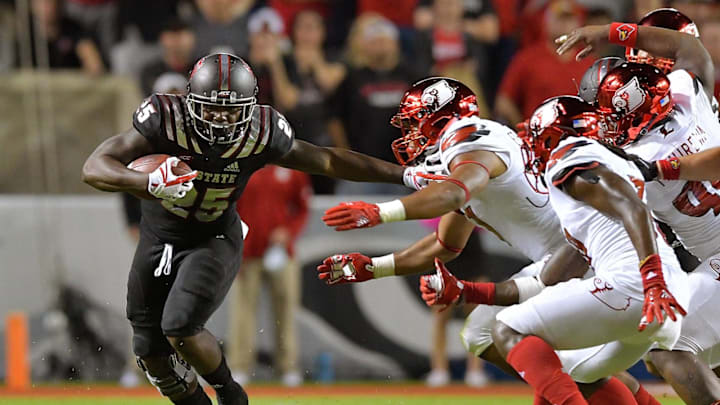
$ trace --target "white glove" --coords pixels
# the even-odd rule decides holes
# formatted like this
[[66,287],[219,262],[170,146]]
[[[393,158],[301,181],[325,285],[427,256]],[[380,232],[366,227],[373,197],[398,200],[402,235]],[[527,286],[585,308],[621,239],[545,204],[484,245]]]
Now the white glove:
[[421,163],[415,166],[409,166],[404,169],[403,176],[403,182],[406,187],[419,191],[428,185],[430,181],[429,179],[421,177],[417,174],[421,173],[425,173],[424,168],[424,164]]
[[193,187],[192,181],[197,175],[197,171],[193,171],[187,174],[177,176],[172,172],[172,168],[177,166],[180,161],[177,157],[169,157],[156,169],[152,172],[148,174],[148,192],[155,197],[165,200],[173,201],[184,197]]

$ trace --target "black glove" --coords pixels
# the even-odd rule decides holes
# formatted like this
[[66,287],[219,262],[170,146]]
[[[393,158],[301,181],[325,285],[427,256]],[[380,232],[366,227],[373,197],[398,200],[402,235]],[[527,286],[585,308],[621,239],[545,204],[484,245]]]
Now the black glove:
[[649,162],[634,154],[630,154],[621,148],[609,145],[605,145],[609,150],[620,157],[633,163],[639,170],[642,173],[644,181],[648,182],[657,180],[659,175],[657,165],[655,161]]

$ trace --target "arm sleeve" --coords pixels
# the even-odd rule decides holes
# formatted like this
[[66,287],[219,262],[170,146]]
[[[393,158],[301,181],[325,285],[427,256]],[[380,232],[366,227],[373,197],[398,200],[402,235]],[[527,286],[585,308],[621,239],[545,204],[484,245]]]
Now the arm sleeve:
[[133,114],[133,126],[140,134],[149,140],[153,147],[157,146],[158,137],[162,132],[162,118],[160,112],[160,108],[158,99],[156,95],[152,95],[144,100]]

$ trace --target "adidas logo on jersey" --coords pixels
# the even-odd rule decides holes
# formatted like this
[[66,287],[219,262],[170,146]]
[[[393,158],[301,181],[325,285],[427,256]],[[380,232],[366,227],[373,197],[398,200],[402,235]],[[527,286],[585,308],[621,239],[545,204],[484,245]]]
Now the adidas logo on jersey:
[[224,171],[235,172],[240,172],[239,163],[236,161],[228,165],[223,169]]

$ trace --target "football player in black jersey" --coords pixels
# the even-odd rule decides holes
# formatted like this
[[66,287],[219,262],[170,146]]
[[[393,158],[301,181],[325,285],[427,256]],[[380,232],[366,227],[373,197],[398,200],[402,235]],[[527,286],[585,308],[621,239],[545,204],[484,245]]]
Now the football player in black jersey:
[[[256,104],[257,81],[250,67],[239,57],[223,53],[206,56],[197,62],[189,76],[187,95],[154,94],[142,103],[134,115],[133,128],[103,141],[86,161],[83,170],[83,180],[97,189],[108,191],[126,191],[143,198],[141,235],[128,280],[127,315],[133,327],[133,349],[140,365],[153,385],[177,404],[211,404],[210,400],[198,383],[191,366],[216,390],[220,404],[247,404],[247,396],[241,386],[233,381],[216,338],[203,326],[225,297],[240,266],[243,240],[243,226],[233,207],[252,173],[269,163],[303,171],[356,181],[372,181],[405,184],[420,181],[413,170],[344,149],[320,147],[295,139],[289,122],[271,106]],[[159,153],[172,156],[150,174],[129,170],[126,165],[138,157]],[[179,177],[171,170],[180,160],[188,163],[195,171]]]

